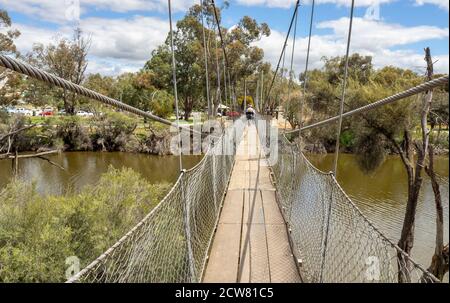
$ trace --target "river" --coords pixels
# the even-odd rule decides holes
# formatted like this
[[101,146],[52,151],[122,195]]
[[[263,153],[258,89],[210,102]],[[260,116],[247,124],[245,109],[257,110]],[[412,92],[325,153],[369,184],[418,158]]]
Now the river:
[[[38,191],[44,194],[64,194],[69,189],[76,192],[88,184],[94,184],[110,165],[116,168],[127,167],[131,168],[138,172],[150,182],[175,182],[179,172],[179,166],[178,157],[172,156],[162,157],[142,154],[118,153],[70,152],[48,157],[65,167],[65,171],[50,165],[45,161],[34,159],[25,159],[19,162],[19,177],[26,180],[34,180]],[[405,172],[400,159],[394,156],[389,156],[381,166],[374,172],[368,175],[363,173],[358,167],[353,155],[341,154],[338,169],[338,180],[344,189],[367,216],[384,232],[392,239],[396,241],[400,233],[404,216],[407,192]],[[434,249],[435,225],[435,214],[434,197],[429,180],[425,178],[417,211],[415,244],[413,250],[413,256],[417,261],[425,266],[429,265]],[[438,156],[435,160],[435,168],[440,180],[444,209],[445,231],[445,243],[449,238],[448,222],[449,206],[449,157]],[[333,155],[307,155],[311,162],[323,171],[329,171],[332,165]],[[4,187],[11,179],[11,161],[0,161],[0,188]],[[201,160],[201,156],[183,156],[184,168],[191,168]]]
[[[64,194],[68,191],[77,192],[85,186],[89,184],[95,184],[99,179],[101,175],[107,171],[110,165],[116,168],[128,167],[138,172],[151,183],[167,182],[174,183],[177,179],[179,175],[179,158],[174,156],[157,156],[153,155],[113,152],[68,152],[46,157],[64,167],[65,171],[51,165],[45,161],[37,159],[27,159],[19,160],[19,178],[26,181],[34,181],[38,192],[42,194],[53,194],[57,195]],[[0,161],[0,188],[4,187],[11,179],[11,161]],[[196,165],[202,158],[202,156],[183,156],[183,164],[185,169],[189,169]]]

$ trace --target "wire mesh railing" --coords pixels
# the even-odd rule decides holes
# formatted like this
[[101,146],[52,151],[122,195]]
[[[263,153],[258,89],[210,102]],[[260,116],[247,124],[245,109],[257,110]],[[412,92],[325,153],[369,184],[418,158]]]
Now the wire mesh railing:
[[[278,144],[270,144],[269,132],[265,132],[265,137],[261,134],[261,142],[265,142],[266,155],[275,152],[273,148],[277,148],[277,161],[271,164],[276,183],[278,201],[289,228],[292,248],[296,258],[301,261],[300,270],[304,282],[382,282],[386,283],[409,282],[439,282],[438,279],[413,260],[369,221],[343,190],[332,173],[324,173],[313,166],[300,150],[297,144],[291,143],[285,135],[279,135]],[[270,124],[259,117],[259,121]]]
[[210,247],[219,216],[221,207],[233,166],[236,147],[236,141],[233,127],[228,127],[219,139],[212,139],[209,148],[204,157],[193,169],[183,171],[170,191],[157,207],[142,220],[130,231],[102,255],[72,278],[68,282],[108,283],[117,282],[147,283],[152,282],[199,282],[202,277]]

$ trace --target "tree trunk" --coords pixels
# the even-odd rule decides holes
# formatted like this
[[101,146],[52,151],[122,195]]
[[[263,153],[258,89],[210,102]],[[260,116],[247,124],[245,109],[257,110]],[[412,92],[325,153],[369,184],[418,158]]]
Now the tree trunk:
[[[434,151],[432,146],[430,146],[429,151],[429,165],[424,168],[426,172],[430,178],[435,198],[436,216],[436,229],[435,248],[435,252],[432,258],[431,266],[427,269],[430,272],[442,281],[445,274],[448,270],[448,244],[447,247],[447,258],[443,255],[445,254],[444,245],[444,226],[443,209],[441,196],[439,183],[437,181],[436,175],[435,175],[433,162],[434,158]],[[422,280],[426,282],[423,278]]]
[[[410,168],[412,161],[412,143],[407,131],[405,131],[405,145],[406,154],[408,159],[409,165],[405,164],[408,175],[408,198],[405,216],[400,239],[397,245],[402,249],[410,256],[414,243],[414,239],[415,219],[418,200],[420,191],[422,184],[422,168],[424,167],[426,156],[428,152],[429,135],[430,133],[427,127],[428,118],[433,94],[432,91],[427,91],[422,104],[421,118],[422,140],[421,144],[416,144],[415,148],[417,153],[417,159],[414,171]],[[411,282],[411,278],[410,274],[411,266],[409,259],[405,258],[401,253],[398,253],[399,268],[398,277],[400,283]],[[425,48],[425,60],[427,63],[427,76],[429,80],[432,79],[433,71],[432,61],[429,48]]]
[[187,97],[185,101],[184,108],[185,112],[184,113],[184,120],[188,121],[193,108],[193,103],[191,99],[191,97]]

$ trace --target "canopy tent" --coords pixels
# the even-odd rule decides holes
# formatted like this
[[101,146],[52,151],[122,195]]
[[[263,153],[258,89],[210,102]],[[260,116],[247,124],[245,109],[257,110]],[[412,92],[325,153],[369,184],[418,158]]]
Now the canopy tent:
[[219,104],[218,107],[219,110],[225,109],[229,109],[231,108],[223,104]]

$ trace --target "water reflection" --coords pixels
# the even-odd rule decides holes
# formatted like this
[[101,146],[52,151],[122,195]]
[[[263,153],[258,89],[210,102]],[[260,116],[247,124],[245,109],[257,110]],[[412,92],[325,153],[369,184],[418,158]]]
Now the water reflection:
[[[101,174],[105,173],[110,165],[116,168],[129,167],[140,173],[144,177],[151,183],[166,182],[175,182],[179,174],[179,161],[178,157],[172,156],[157,156],[141,154],[121,153],[70,152],[52,156],[48,158],[66,168],[64,171],[44,161],[37,159],[24,159],[19,162],[19,178],[28,181],[34,181],[39,192],[43,194],[63,194],[69,191],[78,191],[87,184],[94,184],[99,180]],[[11,179],[11,161],[0,161],[0,187],[4,187]],[[194,166],[201,160],[202,156],[183,156],[183,165],[188,169]]]

